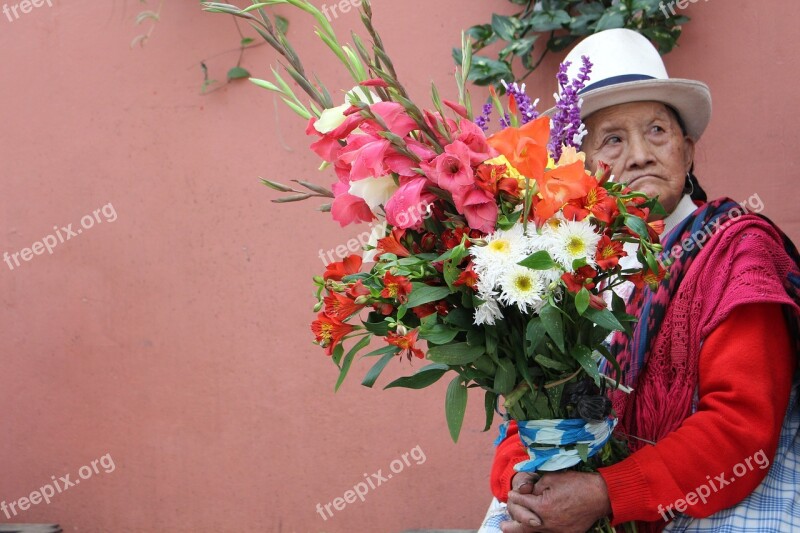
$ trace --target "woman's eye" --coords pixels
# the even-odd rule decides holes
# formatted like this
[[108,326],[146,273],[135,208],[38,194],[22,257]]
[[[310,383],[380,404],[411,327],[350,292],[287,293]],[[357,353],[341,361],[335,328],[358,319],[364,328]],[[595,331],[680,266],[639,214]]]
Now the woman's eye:
[[611,144],[611,145],[620,143],[621,141],[620,137],[616,136],[611,136],[606,139],[606,143],[604,143],[608,145]]
[[654,133],[662,133],[666,131],[659,125],[653,125],[651,131]]

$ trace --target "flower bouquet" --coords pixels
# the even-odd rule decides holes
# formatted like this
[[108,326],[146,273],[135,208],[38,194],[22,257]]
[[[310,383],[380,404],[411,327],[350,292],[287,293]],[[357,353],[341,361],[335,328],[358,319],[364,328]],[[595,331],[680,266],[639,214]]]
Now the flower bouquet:
[[[204,4],[206,10],[243,17],[285,58],[284,70],[311,99],[304,103],[275,69],[275,82],[253,79],[254,83],[279,94],[288,106],[307,121],[307,133],[315,138],[311,148],[337,176],[331,190],[302,180],[293,187],[264,179],[267,186],[289,194],[278,203],[320,197],[333,199],[321,208],[342,225],[380,220],[363,252],[332,263],[315,279],[318,314],[311,327],[316,341],[338,368],[338,390],[357,355],[377,359],[361,383],[371,388],[389,362],[398,357],[426,359],[429,364],[385,386],[421,389],[451,374],[445,401],[446,421],[453,441],[459,437],[470,387],[483,390],[487,431],[497,411],[506,421],[517,420],[531,459],[516,466],[519,471],[590,469],[619,460],[625,450],[610,437],[616,423],[606,389],[619,386],[620,368],[604,341],[613,331],[628,331],[634,318],[625,313],[625,303],[612,289],[625,282],[657,284],[666,274],[656,259],[661,222],[647,223],[650,214],[664,213],[656,201],[612,181],[607,164],[590,173],[578,148],[585,131],[580,119],[579,93],[592,66],[585,57],[578,78],[569,80],[563,64],[558,75],[560,90],[553,116],[540,116],[521,85],[506,84],[503,96],[493,90],[479,117],[474,117],[466,84],[472,58],[469,40],[462,36],[462,66],[456,74],[458,101],[443,99],[433,85],[431,110],[411,101],[373,24],[370,3],[364,0],[360,14],[371,41],[368,45],[354,33],[352,45],[341,45],[327,18],[306,0],[270,0],[244,9],[211,1]],[[282,30],[272,22],[264,7],[289,3],[316,18],[317,34],[351,74],[356,86],[336,103],[321,81],[309,77]],[[624,270],[618,260],[633,252],[643,267]],[[498,117],[498,130],[488,135],[492,115]],[[376,338],[382,345],[367,352]]]

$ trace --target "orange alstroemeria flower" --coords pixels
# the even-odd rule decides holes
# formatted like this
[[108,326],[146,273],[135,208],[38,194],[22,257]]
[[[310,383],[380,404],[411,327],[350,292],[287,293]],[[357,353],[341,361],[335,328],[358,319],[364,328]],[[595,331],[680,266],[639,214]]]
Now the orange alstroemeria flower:
[[325,310],[325,314],[332,318],[343,321],[365,307],[365,305],[356,304],[353,298],[334,292],[324,298]]
[[494,134],[487,139],[488,144],[504,155],[510,164],[524,176],[537,181],[542,177],[548,161],[548,153],[547,146],[550,134],[550,119],[546,117],[541,117],[519,128],[508,127]]
[[565,204],[571,200],[582,198],[587,196],[590,190],[596,186],[596,180],[585,172],[584,164],[581,160],[568,165],[559,167],[545,173],[539,183],[539,192],[543,200],[537,204],[534,215],[538,227],[562,208]]
[[331,356],[336,345],[341,342],[342,338],[354,330],[354,326],[345,323],[335,318],[330,317],[323,312],[320,312],[316,321],[311,324],[311,328],[317,342],[326,349],[326,354]]
[[341,281],[343,277],[353,274],[358,273],[362,265],[362,257],[359,255],[348,255],[343,261],[331,263],[327,265],[323,278],[327,280]]
[[418,338],[418,330],[416,329],[409,332],[405,335],[400,335],[394,332],[388,332],[388,335],[383,339],[389,344],[401,348],[400,355],[401,357],[405,355],[410,361],[412,356],[422,359],[424,358],[424,352],[415,346]]

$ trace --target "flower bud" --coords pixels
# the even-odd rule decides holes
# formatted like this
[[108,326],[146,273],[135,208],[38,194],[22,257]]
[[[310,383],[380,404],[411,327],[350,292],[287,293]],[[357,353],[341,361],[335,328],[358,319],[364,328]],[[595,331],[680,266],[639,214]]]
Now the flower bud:
[[324,285],[325,283],[325,281],[323,277],[317,275],[313,277],[313,280],[316,285]]
[[396,331],[398,335],[403,336],[407,334],[407,328],[402,324],[397,323],[397,326]]
[[318,312],[322,309],[323,305],[324,305],[322,301],[320,301],[316,303],[313,309],[314,312]]
[[368,295],[362,295],[357,297],[353,302],[357,305],[364,305],[368,303],[370,298]]

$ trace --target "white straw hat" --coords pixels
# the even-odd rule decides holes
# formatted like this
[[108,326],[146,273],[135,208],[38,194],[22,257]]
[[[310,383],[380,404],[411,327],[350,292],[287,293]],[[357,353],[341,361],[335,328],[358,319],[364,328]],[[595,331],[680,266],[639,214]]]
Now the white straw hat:
[[[707,85],[699,81],[683,79],[670,79],[662,59],[655,47],[641,34],[629,29],[612,29],[593,34],[582,41],[569,53],[565,60],[571,62],[568,72],[570,79],[576,78],[582,65],[581,56],[587,56],[593,65],[584,89],[579,93],[582,99],[581,117],[584,118],[601,109],[620,104],[642,101],[654,101],[661,102],[675,109],[686,126],[687,134],[696,141],[701,137],[711,118],[711,95]],[[552,108],[544,114],[551,115],[556,111]]]

